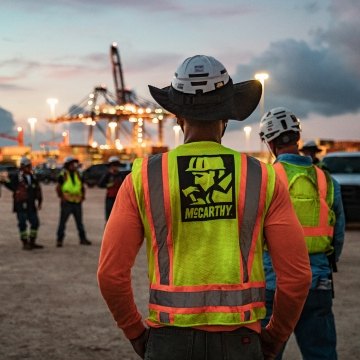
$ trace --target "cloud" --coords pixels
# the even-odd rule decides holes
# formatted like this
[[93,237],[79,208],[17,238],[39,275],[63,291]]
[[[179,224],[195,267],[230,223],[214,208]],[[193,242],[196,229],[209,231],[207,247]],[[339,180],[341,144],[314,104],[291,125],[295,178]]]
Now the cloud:
[[305,117],[311,112],[327,116],[354,113],[360,111],[360,72],[358,64],[360,63],[360,29],[358,25],[358,18],[360,14],[360,8],[357,1],[349,0],[342,1],[340,7],[338,1],[333,0],[330,10],[333,18],[328,29],[317,29],[311,33],[311,43],[290,39],[286,39],[271,43],[267,50],[253,59],[246,65],[239,65],[234,76],[234,80],[245,80],[253,77],[256,72],[263,71],[269,72],[270,76],[265,85],[265,109],[283,105],[293,110],[298,116]]

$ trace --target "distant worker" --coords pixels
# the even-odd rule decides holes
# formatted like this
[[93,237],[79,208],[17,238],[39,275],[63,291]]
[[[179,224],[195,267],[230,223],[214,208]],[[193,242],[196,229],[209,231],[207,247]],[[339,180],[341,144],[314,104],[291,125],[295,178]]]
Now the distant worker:
[[[14,174],[9,177],[3,179],[3,183],[9,190],[13,192],[13,210],[17,215],[19,231],[24,250],[43,249],[42,245],[36,243],[38,231],[40,224],[38,214],[38,212],[41,208],[43,198],[40,184],[33,173],[31,160],[23,156],[20,161],[20,170],[18,174]],[[28,231],[28,222],[31,228]]]
[[68,156],[65,160],[63,170],[59,173],[58,182],[56,189],[58,195],[61,201],[60,204],[60,216],[57,234],[57,247],[62,247],[65,234],[66,223],[70,215],[74,216],[75,221],[81,245],[91,245],[91,241],[87,240],[82,218],[82,203],[85,199],[85,188],[81,177],[77,169],[78,167],[78,160],[72,156]]
[[109,217],[117,195],[119,189],[125,178],[125,177],[129,173],[123,172],[121,170],[122,163],[121,165],[120,159],[116,156],[111,156],[108,161],[108,169],[107,173],[103,175],[98,184],[99,188],[106,188],[105,207],[105,220],[107,221]]
[[317,154],[321,152],[322,150],[319,148],[314,140],[311,140],[304,143],[304,145],[298,150],[306,156],[310,156],[312,158],[312,162],[314,165],[318,165],[320,163],[320,159],[317,156]]
[[[339,184],[326,172],[312,164],[310,157],[299,155],[298,143],[300,139],[301,128],[299,119],[288,109],[281,107],[270,110],[262,118],[260,124],[260,137],[266,143],[276,159],[274,166],[277,173],[287,187],[298,218],[303,228],[312,271],[312,283],[310,291],[300,318],[295,328],[294,333],[304,360],[322,359],[333,360],[337,359],[336,346],[336,335],[334,317],[332,310],[332,298],[333,294],[332,271],[336,271],[336,263],[340,257],[344,241],[345,229],[345,221]],[[264,259],[266,278],[267,321],[272,313],[276,284],[276,276],[273,270],[271,259],[275,262],[271,254],[265,252]],[[281,355],[276,358],[281,359]]]
[[[220,144],[229,119],[244,120],[254,111],[261,97],[261,83],[255,80],[234,84],[224,66],[212,56],[197,55],[186,59],[177,70],[170,86],[161,89],[150,86],[150,91],[155,100],[168,111],[174,113],[183,132],[185,143],[168,152],[134,160],[131,176],[126,177],[120,189],[104,233],[98,268],[98,281],[103,296],[118,325],[130,341],[136,353],[142,358],[158,360],[183,359],[273,359],[293,331],[307,295],[311,277],[308,257],[301,227],[292,208],[289,195],[284,185],[277,179],[273,167]],[[150,293],[149,300],[149,315],[145,325],[134,301],[130,274],[137,254],[146,236]],[[261,330],[261,321],[265,316],[265,280],[262,257],[264,236],[274,258],[274,265],[279,278],[273,317],[268,326]]]

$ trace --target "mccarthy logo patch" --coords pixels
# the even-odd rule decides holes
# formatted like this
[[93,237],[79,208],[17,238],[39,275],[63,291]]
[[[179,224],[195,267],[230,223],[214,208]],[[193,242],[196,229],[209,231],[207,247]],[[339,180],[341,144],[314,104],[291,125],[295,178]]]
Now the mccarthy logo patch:
[[214,156],[181,156],[177,158],[178,163],[181,204],[182,221],[198,221],[236,218],[235,192],[234,181],[234,157],[231,155],[218,155]]

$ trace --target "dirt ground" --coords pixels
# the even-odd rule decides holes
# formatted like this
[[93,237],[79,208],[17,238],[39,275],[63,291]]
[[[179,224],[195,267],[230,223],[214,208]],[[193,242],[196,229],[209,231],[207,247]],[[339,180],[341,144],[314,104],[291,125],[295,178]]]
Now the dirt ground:
[[[69,219],[63,248],[55,248],[55,237],[59,211],[59,206],[54,189],[54,185],[43,185],[44,203],[40,215],[41,224],[38,242],[44,245],[46,249],[35,251],[23,251],[18,236],[15,214],[11,212],[11,193],[2,187],[0,202],[0,360],[30,359],[35,360],[106,360],[110,359],[129,360],[138,359],[128,342],[115,324],[98,290],[96,278],[97,264],[104,224],[104,191],[99,189],[88,189],[86,202],[84,204],[84,221],[89,240],[93,241],[93,246],[80,246],[73,219]],[[334,303],[338,337],[338,352],[340,360],[360,359],[360,301],[360,247],[359,228],[347,230],[346,243],[338,272],[335,276],[336,297]],[[137,303],[142,313],[146,315],[147,288],[145,252],[142,250],[138,257],[133,273],[134,290]],[[297,360],[301,358],[293,340],[291,339],[283,359]]]

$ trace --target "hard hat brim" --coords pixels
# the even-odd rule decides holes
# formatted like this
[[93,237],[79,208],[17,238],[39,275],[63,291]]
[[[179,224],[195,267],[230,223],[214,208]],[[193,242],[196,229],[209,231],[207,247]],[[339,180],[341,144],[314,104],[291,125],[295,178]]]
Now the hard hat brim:
[[197,95],[191,95],[182,93],[176,90],[171,85],[161,89],[149,85],[149,90],[152,96],[163,108],[177,116],[191,120],[204,121],[227,120],[231,119],[241,121],[249,117],[256,108],[261,98],[262,92],[262,84],[257,80],[251,80],[234,84],[231,81],[222,88],[217,90]]
[[308,150],[314,150],[316,153],[321,152],[322,152],[322,149],[321,149],[316,146],[303,146],[303,147],[299,149],[299,151]]

